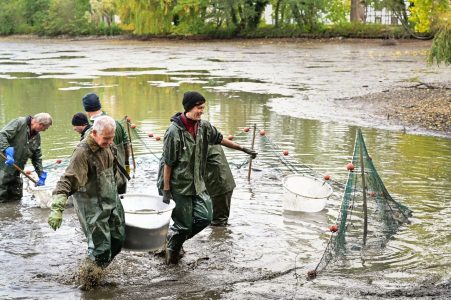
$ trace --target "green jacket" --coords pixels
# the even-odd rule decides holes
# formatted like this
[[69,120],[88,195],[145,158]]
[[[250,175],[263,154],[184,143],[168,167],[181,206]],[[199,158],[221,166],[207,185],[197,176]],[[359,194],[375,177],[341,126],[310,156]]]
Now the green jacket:
[[200,120],[195,140],[187,130],[180,119],[181,113],[178,113],[171,118],[172,123],[167,130],[164,137],[164,143],[162,156],[160,162],[160,167],[157,185],[161,191],[163,188],[163,168],[165,164],[172,167],[172,173],[170,181],[171,191],[181,195],[197,195],[206,190],[204,181],[204,177],[206,170],[207,154],[209,145],[220,144],[223,138],[222,134],[213,126],[208,121]]
[[207,190],[211,197],[218,195],[224,194],[233,190],[236,186],[233,176],[224,152],[221,145],[211,145],[208,149],[208,153],[207,160],[205,182]]
[[[30,139],[29,129],[31,125],[31,116],[26,117],[20,117],[9,122],[5,127],[0,130],[0,151],[4,152],[7,147],[14,147],[14,154],[15,164],[22,169],[24,168],[27,161],[30,157],[37,174],[40,176],[43,170],[42,162],[41,139],[39,132]],[[12,168],[4,164],[4,161],[0,166],[1,169]]]
[[[96,185],[99,189],[103,188],[97,184],[96,174],[113,167],[114,151],[114,145],[109,148],[102,148],[98,146],[93,137],[90,135],[78,144],[71,157],[71,160],[68,166],[58,182],[52,194],[62,194],[69,196],[82,189],[90,183]],[[93,156],[97,157],[96,161],[90,158]],[[89,148],[92,153],[87,153]],[[87,143],[88,147],[82,145]]]

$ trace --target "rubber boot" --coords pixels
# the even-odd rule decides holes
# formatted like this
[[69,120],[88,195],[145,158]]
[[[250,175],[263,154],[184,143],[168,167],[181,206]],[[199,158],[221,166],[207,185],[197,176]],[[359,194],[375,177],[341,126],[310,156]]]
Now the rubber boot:
[[180,257],[179,253],[175,253],[177,252],[171,250],[168,248],[167,247],[166,252],[165,261],[167,265],[172,265],[170,264],[176,265],[178,264]]

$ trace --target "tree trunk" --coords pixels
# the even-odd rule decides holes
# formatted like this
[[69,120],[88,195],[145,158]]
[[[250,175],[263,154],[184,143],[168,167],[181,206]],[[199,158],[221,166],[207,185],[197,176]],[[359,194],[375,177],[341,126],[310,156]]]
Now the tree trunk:
[[360,22],[358,23],[364,22],[364,7],[362,2],[364,2],[361,0],[351,0],[351,4],[350,21],[353,22]]

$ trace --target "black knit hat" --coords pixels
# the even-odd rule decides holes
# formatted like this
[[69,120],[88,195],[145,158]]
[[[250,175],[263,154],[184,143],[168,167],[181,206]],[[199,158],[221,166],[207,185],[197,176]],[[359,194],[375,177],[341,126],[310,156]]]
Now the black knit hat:
[[184,93],[183,102],[182,102],[185,112],[187,112],[191,110],[194,107],[198,105],[202,104],[206,102],[205,98],[199,93],[197,92],[190,91]]
[[72,119],[72,125],[75,126],[79,126],[88,125],[88,119],[86,115],[84,113],[80,112],[74,115]]
[[99,98],[95,93],[91,93],[86,95],[83,97],[83,105],[86,112],[93,112],[97,111],[101,109],[101,105],[99,99]]

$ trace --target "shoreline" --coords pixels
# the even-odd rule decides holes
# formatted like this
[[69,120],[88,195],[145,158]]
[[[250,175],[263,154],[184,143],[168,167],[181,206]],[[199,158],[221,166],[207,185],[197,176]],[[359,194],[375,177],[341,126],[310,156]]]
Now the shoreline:
[[391,126],[401,127],[404,133],[418,134],[451,138],[451,87],[450,83],[418,83],[403,87],[395,87],[394,89],[377,92],[341,100],[349,100],[347,101],[340,101],[346,106],[358,107],[373,116]]

